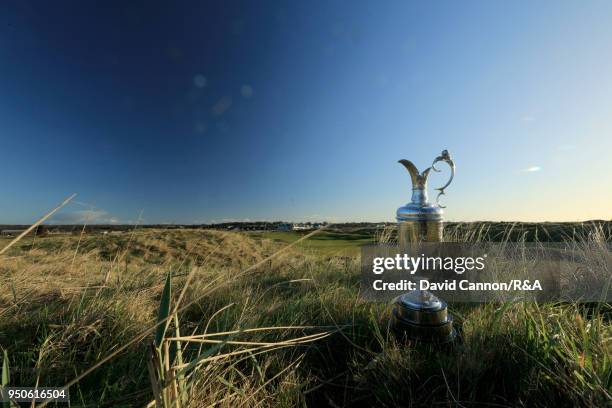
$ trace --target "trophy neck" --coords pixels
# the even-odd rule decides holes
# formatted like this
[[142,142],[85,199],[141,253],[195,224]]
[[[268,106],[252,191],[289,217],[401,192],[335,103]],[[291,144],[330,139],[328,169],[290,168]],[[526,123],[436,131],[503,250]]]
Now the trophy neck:
[[413,204],[417,204],[423,206],[429,204],[428,201],[428,196],[426,188],[415,187],[412,191],[412,196],[411,201]]

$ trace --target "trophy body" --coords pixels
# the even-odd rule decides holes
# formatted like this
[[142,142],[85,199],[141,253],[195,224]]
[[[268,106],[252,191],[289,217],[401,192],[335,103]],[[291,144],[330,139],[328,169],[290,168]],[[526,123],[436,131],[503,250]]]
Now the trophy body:
[[[427,190],[413,189],[413,201],[397,210],[398,230],[398,240],[400,247],[405,247],[408,243],[421,241],[434,242],[441,242],[443,239],[443,211],[441,207],[432,205],[427,202]],[[423,202],[414,200],[424,200]]]
[[401,221],[398,225],[398,238],[400,247],[405,247],[407,243],[422,241],[435,242],[439,242],[443,240],[443,225],[442,221]]

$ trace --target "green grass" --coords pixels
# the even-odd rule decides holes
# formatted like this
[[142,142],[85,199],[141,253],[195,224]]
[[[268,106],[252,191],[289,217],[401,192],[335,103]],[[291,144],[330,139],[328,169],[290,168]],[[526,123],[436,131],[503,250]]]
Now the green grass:
[[[311,250],[318,254],[327,255],[358,255],[361,245],[371,244],[376,241],[371,233],[360,231],[356,232],[328,231],[324,230],[300,244],[299,247],[307,250]],[[247,232],[246,234],[251,237],[257,239],[269,239],[281,243],[292,243],[312,231],[272,231],[270,232]]]

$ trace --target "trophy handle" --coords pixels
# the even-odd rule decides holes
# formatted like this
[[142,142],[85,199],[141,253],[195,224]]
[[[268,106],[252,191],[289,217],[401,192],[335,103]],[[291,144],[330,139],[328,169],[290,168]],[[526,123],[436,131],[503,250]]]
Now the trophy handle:
[[436,163],[440,162],[444,162],[449,165],[451,172],[450,177],[444,186],[434,189],[439,191],[439,192],[436,198],[436,203],[441,209],[446,207],[439,204],[440,196],[445,195],[444,191],[451,183],[454,177],[455,173],[455,165],[447,150],[444,150],[433,162],[430,168],[436,172],[442,171],[435,167]]

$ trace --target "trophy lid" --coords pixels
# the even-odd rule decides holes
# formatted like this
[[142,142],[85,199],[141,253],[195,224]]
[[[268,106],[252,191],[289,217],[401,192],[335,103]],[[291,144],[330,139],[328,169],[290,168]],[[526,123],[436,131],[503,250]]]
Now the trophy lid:
[[425,290],[415,290],[402,295],[398,298],[398,302],[402,307],[411,309],[420,310],[431,312],[434,312],[446,309],[447,304],[432,293]]

